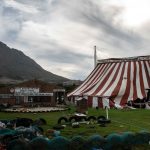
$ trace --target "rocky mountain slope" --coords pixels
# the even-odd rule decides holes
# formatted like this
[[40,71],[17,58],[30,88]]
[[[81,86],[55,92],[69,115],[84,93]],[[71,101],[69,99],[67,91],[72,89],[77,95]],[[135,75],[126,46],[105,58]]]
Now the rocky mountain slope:
[[68,79],[57,75],[52,73],[45,70],[32,59],[24,54],[24,53],[18,50],[11,48],[10,48],[5,44],[1,42],[0,43],[0,83],[13,83],[26,80],[36,79],[48,82],[52,82],[59,83],[69,80]]

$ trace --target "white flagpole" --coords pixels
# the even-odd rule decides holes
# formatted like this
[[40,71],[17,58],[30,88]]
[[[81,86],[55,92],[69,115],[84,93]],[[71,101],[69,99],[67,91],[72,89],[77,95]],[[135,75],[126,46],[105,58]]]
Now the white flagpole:
[[106,105],[106,119],[108,120],[109,119],[108,112],[108,107]]
[[94,46],[94,67],[96,67],[97,63],[97,57],[96,46]]

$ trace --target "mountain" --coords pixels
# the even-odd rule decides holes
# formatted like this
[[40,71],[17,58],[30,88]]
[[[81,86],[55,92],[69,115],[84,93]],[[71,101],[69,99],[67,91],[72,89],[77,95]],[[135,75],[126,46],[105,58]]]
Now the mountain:
[[32,59],[24,54],[24,53],[18,50],[11,48],[10,48],[5,44],[1,42],[0,43],[0,83],[16,83],[22,81],[34,79],[36,79],[48,82],[61,83],[65,81],[68,81],[69,79],[62,77],[52,73],[45,70]]

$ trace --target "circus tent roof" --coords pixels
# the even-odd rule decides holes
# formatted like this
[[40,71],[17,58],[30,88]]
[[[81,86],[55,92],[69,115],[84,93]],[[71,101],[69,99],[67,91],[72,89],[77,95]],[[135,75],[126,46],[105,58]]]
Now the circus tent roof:
[[146,89],[150,88],[150,56],[137,56],[139,57],[119,58],[114,58],[99,60],[97,61],[97,65],[91,73],[86,79],[79,87],[69,94],[68,93],[69,98],[71,96],[84,96],[103,97],[107,97],[111,99],[113,101],[119,104],[124,104],[128,101],[131,100],[135,100],[138,98],[142,99],[146,97]]

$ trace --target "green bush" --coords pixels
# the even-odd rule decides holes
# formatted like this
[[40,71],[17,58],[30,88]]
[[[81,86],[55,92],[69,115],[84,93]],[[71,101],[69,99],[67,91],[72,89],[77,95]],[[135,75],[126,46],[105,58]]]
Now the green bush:
[[79,150],[83,149],[83,146],[85,142],[84,138],[81,136],[76,136],[72,138],[69,145],[69,149],[72,150]]
[[86,141],[84,145],[84,149],[89,150],[94,149],[92,148],[98,149],[103,148],[106,140],[101,136],[99,135],[94,135],[90,137],[86,140]]
[[49,146],[49,141],[44,138],[40,137],[36,137],[38,138],[33,138],[35,139],[31,140],[30,145],[33,150],[49,150],[50,149]]
[[141,131],[141,132],[135,134],[135,142],[134,143],[135,145],[148,144],[150,140],[150,133],[145,131]]
[[29,144],[23,140],[17,139],[12,141],[8,144],[7,149],[8,150],[32,150]]
[[111,149],[118,150],[123,150],[123,143],[122,138],[120,134],[113,133],[113,134],[108,135],[106,138],[106,142],[104,148],[104,149],[109,150],[113,150]]
[[54,140],[53,138],[49,144],[50,148],[50,150],[69,150],[69,145],[70,141],[66,138],[61,136],[57,136],[59,137],[55,137]]
[[132,132],[125,132],[121,135],[122,137],[123,144],[128,145],[133,145],[135,140],[135,134]]

